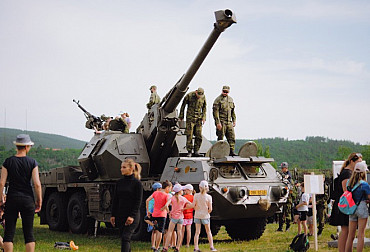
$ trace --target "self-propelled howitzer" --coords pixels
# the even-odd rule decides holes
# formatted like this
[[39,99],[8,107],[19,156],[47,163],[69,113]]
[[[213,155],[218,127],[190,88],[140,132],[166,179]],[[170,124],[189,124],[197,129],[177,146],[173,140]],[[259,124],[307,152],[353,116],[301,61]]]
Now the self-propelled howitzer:
[[226,28],[236,22],[233,12],[229,10],[216,11],[216,22],[210,35],[187,71],[167,94],[160,103],[153,106],[145,115],[137,131],[128,134],[120,131],[105,131],[99,134],[96,133],[83,149],[78,159],[80,166],[56,168],[40,174],[44,196],[41,214],[41,224],[48,224],[51,230],[69,230],[75,233],[83,233],[95,225],[95,232],[100,222],[109,223],[112,207],[112,198],[115,191],[116,181],[121,178],[120,163],[129,157],[142,166],[141,177],[144,199],[141,211],[140,223],[132,239],[142,239],[149,238],[149,234],[146,230],[147,226],[143,219],[146,213],[145,200],[152,192],[151,187],[156,180],[162,182],[167,180],[183,184],[192,184],[198,192],[199,181],[205,180],[209,181],[209,193],[213,199],[213,210],[211,214],[211,229],[214,236],[223,224],[231,238],[245,240],[257,239],[264,233],[267,217],[273,215],[287,200],[288,182],[281,178],[270,164],[274,159],[257,156],[257,145],[253,142],[247,142],[240,149],[237,156],[229,156],[230,147],[226,141],[219,141],[212,145],[204,136],[199,151],[202,157],[186,157],[186,137],[184,133],[184,121],[178,121],[176,108],[184,96],[192,79],[219,36]]

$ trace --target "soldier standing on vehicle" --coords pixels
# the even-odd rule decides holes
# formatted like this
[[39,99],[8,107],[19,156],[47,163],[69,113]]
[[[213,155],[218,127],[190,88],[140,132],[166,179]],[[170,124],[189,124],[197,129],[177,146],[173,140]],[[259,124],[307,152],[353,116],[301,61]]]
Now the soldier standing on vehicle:
[[217,140],[223,140],[225,135],[230,147],[230,155],[235,157],[234,149],[235,151],[235,135],[234,128],[236,124],[235,105],[232,98],[228,95],[230,90],[230,86],[223,86],[221,95],[216,98],[213,104],[213,116],[215,121],[216,129]]
[[325,222],[326,212],[327,206],[327,202],[329,198],[329,190],[328,186],[325,182],[325,177],[323,174],[324,180],[324,194],[317,194],[316,197],[316,203],[318,222],[318,235],[321,235],[324,228]]
[[154,85],[153,84],[150,88],[151,94],[149,102],[146,105],[149,110],[150,110],[153,105],[159,103],[160,103],[160,98],[156,91],[157,91],[157,87]]
[[[278,213],[279,223],[279,227],[276,231],[283,231],[283,226],[285,222],[286,224],[286,231],[288,231],[290,227],[292,211],[292,206],[294,199],[294,193],[292,189],[291,189],[288,196],[287,203],[283,206],[282,213]],[[290,182],[291,182],[291,175],[289,171],[288,170],[288,163],[286,162],[282,162],[280,166],[281,166],[282,176]]]
[[[187,137],[187,141],[186,146],[188,153],[188,157],[192,157],[192,151],[194,148],[194,156],[199,156],[199,151],[202,141],[202,127],[206,120],[206,99],[204,95],[204,89],[199,87],[198,89],[194,91],[189,93],[184,97],[182,105],[180,111],[179,119],[182,120],[184,119],[184,111],[187,104],[186,123],[186,129],[185,133]],[[195,136],[194,147],[192,141],[193,135]]]

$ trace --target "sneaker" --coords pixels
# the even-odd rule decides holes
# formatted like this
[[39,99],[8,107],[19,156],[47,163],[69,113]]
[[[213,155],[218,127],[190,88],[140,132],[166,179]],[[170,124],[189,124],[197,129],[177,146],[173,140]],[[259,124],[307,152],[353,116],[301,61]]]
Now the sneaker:
[[331,238],[334,240],[338,240],[338,234],[331,234]]
[[199,249],[195,249],[192,251],[197,252],[201,252],[201,250]]
[[215,252],[216,251],[218,250],[213,247],[211,247],[210,250]]
[[199,157],[200,155],[198,151],[194,151],[193,157],[194,156],[195,157]]
[[190,151],[188,151],[187,157],[192,157],[192,152]]
[[186,244],[185,248],[189,248],[191,246],[187,245]]

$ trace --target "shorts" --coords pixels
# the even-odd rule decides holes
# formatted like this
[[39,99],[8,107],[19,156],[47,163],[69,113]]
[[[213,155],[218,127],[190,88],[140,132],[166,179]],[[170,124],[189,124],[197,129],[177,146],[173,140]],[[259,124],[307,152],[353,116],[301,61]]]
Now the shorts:
[[309,216],[307,217],[313,216],[313,209],[312,208],[308,208],[307,216]]
[[183,219],[183,224],[184,226],[191,225],[192,225],[193,221],[193,219]]
[[313,223],[313,216],[307,216],[307,223],[308,225],[312,225]]
[[367,206],[366,201],[361,201],[356,210],[354,214],[350,215],[349,216],[349,221],[358,221],[358,219],[364,219],[368,218],[369,215]]
[[164,229],[166,218],[167,217],[153,217],[150,219],[154,222],[155,221],[157,221],[157,226],[159,226],[155,229],[162,233],[164,233]]
[[210,218],[204,219],[202,219],[194,218],[194,223],[199,224],[204,224],[202,225],[210,224]]
[[307,211],[298,211],[299,216],[299,220],[302,221],[306,221],[307,219]]
[[183,222],[183,219],[182,218],[178,219],[175,219],[171,218],[171,222],[173,222],[175,224],[181,224],[182,226]]

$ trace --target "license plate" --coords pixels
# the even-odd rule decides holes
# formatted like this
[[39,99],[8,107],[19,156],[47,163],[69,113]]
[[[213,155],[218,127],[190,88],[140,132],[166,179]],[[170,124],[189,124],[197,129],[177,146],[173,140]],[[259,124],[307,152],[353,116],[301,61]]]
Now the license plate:
[[250,196],[254,196],[267,195],[267,190],[249,190],[249,194]]

